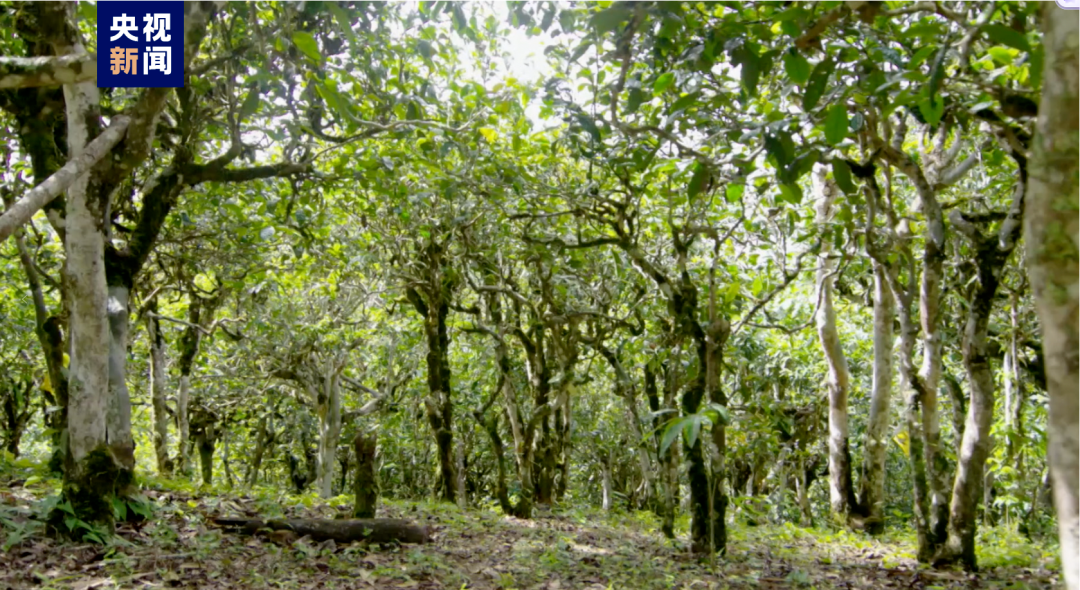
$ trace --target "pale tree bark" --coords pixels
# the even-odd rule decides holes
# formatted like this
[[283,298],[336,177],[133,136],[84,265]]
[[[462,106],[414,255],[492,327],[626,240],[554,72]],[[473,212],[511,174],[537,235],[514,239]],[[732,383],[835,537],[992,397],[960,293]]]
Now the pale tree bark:
[[[66,272],[69,286],[71,347],[69,369],[68,466],[65,472],[65,495],[83,520],[112,524],[112,510],[107,498],[124,490],[132,475],[123,468],[134,460],[124,456],[125,449],[111,449],[107,420],[109,405],[109,326],[106,310],[108,297],[104,260],[105,232],[104,227],[108,194],[103,195],[92,173],[79,176],[68,188],[66,207]],[[64,86],[68,130],[67,139],[70,156],[76,158],[83,154],[93,134],[97,132],[92,126],[98,119],[99,90],[91,83]],[[71,46],[56,47],[58,54],[85,54],[82,44],[76,40]]]
[[[845,518],[855,509],[855,496],[852,482],[851,461],[848,437],[848,394],[850,378],[846,361],[836,324],[836,318],[833,302],[834,267],[831,237],[826,237],[822,242],[819,267],[817,273],[819,309],[816,318],[818,336],[827,362],[829,372],[827,381],[829,398],[828,427],[829,476],[830,506],[834,517]],[[816,207],[816,222],[821,231],[825,232],[831,219],[831,212],[838,190],[835,183],[825,178],[825,168],[819,167],[815,174],[816,195],[818,199]]]
[[610,511],[613,506],[612,497],[613,499],[611,467],[611,455],[609,451],[605,450],[600,453],[599,459],[602,475],[602,510],[606,511]]
[[320,425],[316,471],[316,487],[321,498],[329,498],[333,496],[333,479],[337,448],[342,426],[340,386],[340,378],[345,362],[328,362],[319,392],[312,392],[316,402],[316,409],[320,419]]
[[1049,398],[1048,451],[1059,527],[1063,577],[1069,590],[1080,589],[1080,529],[1078,471],[1078,389],[1078,349],[1078,253],[1078,115],[1077,111],[1080,34],[1077,13],[1062,10],[1048,3],[1043,5],[1042,18],[1045,50],[1044,81],[1035,141],[1032,150],[1025,234],[1028,266],[1042,332]]
[[62,167],[12,205],[0,218],[0,242],[6,240],[13,232],[31,219],[33,215],[64,191],[72,187],[77,180],[87,181],[81,178],[95,165],[103,159],[124,136],[130,124],[130,119],[125,116],[118,116],[113,119],[109,127],[75,155]]
[[968,282],[967,306],[968,310],[962,341],[962,353],[970,390],[970,396],[952,493],[946,543],[937,558],[938,562],[959,559],[967,569],[976,569],[975,538],[977,526],[977,509],[982,496],[986,460],[991,447],[990,437],[995,401],[995,383],[988,346],[989,321],[1003,268],[1019,238],[1027,180],[1026,161],[1022,155],[1014,154],[1020,170],[1012,207],[997,235],[985,235],[955,208],[949,216],[953,226],[970,239],[975,256],[975,278]]
[[[926,546],[920,545],[919,554],[924,557],[934,554],[946,538],[949,514],[948,495],[948,463],[941,445],[938,394],[942,363],[941,337],[939,332],[942,276],[945,252],[946,232],[942,210],[935,191],[959,180],[970,167],[967,163],[978,153],[950,168],[960,145],[959,139],[948,150],[944,145],[949,133],[949,125],[942,125],[936,135],[934,148],[925,157],[931,168],[927,173],[909,156],[901,151],[903,132],[898,132],[893,145],[878,142],[883,157],[903,173],[914,186],[918,197],[917,208],[921,210],[925,219],[924,246],[919,289],[919,312],[923,349],[923,362],[917,381],[910,382],[918,395],[916,410],[921,420],[920,429],[921,441],[911,440],[912,444],[922,441],[924,458],[919,463],[924,466],[930,504]],[[924,476],[916,474],[916,487]]]
[[883,511],[885,498],[885,462],[889,439],[889,424],[893,377],[893,353],[894,336],[893,323],[896,316],[895,301],[886,275],[887,271],[882,264],[874,261],[873,266],[875,283],[873,310],[873,365],[872,388],[866,437],[865,454],[861,482],[860,506],[866,514],[866,530],[872,534],[879,534],[884,531]]
[[[928,482],[923,425],[920,415],[922,401],[926,398],[925,385],[915,369],[914,352],[918,337],[918,325],[915,320],[913,305],[917,273],[909,242],[910,237],[897,233],[897,218],[891,207],[891,199],[883,200],[874,172],[865,177],[867,193],[866,249],[875,263],[884,271],[881,277],[887,280],[895,305],[898,309],[897,317],[900,325],[900,341],[896,356],[902,386],[906,387],[904,420],[908,441],[907,454],[911,468],[913,484],[913,522],[917,537],[917,559],[925,563],[932,559],[938,543],[931,529],[930,487]],[[876,228],[876,211],[884,206],[885,228]],[[891,193],[891,172],[887,166],[885,170]],[[908,280],[902,280],[900,264],[906,260],[903,271]],[[884,233],[882,243],[875,237]],[[902,142],[902,131],[897,134]],[[898,256],[889,258],[894,251]]]
[[50,57],[10,57],[0,56],[0,89],[12,89],[62,85],[93,81],[97,79],[96,56],[85,54],[73,54]]
[[150,385],[153,411],[154,415],[154,432],[153,441],[157,465],[158,473],[162,475],[170,475],[172,470],[172,464],[168,452],[169,441],[168,418],[168,411],[166,397],[166,368],[165,343],[159,319],[153,316],[156,312],[156,301],[151,304],[150,311],[152,315],[148,317],[146,321],[150,352]]
[[110,444],[115,448],[123,448],[124,467],[129,470],[134,470],[134,442],[131,424],[131,409],[130,394],[126,384],[126,366],[129,330],[129,289],[125,286],[108,285],[107,311],[110,336],[108,351],[109,365],[109,391],[107,421]]

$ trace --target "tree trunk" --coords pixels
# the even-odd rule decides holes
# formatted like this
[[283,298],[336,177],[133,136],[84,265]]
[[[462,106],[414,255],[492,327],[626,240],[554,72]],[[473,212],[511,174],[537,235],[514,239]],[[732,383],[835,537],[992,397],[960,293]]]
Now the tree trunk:
[[354,518],[374,518],[377,510],[378,488],[376,477],[376,463],[375,459],[377,443],[376,435],[366,436],[362,433],[358,433],[353,440],[353,444],[356,456],[357,466],[354,482],[355,501],[353,514]]
[[942,270],[944,255],[944,237],[938,245],[932,238],[926,241],[920,295],[920,312],[923,340],[923,364],[919,375],[923,385],[920,402],[923,435],[925,439],[924,453],[931,504],[930,509],[929,534],[935,548],[945,541],[949,516],[948,495],[948,463],[941,448],[938,394],[942,364],[941,355],[941,336],[939,330]]
[[611,462],[610,452],[604,450],[600,456],[599,460],[602,474],[602,510],[609,511],[612,509],[612,485]]
[[[820,251],[820,264],[817,274],[819,307],[816,319],[818,335],[829,369],[828,381],[829,403],[829,434],[828,438],[830,505],[834,518],[844,521],[855,508],[856,502],[852,479],[848,431],[848,393],[850,377],[836,324],[836,317],[833,305],[833,287],[834,279],[831,244],[832,240],[827,234]],[[833,182],[826,180],[824,168],[818,168],[816,179],[820,195],[815,220],[824,233],[831,219],[831,211],[838,189]]]
[[[109,349],[110,335],[107,311],[108,292],[104,266],[105,213],[108,206],[108,197],[93,180],[97,176],[92,172],[78,178],[70,185],[67,195],[66,228],[66,271],[69,284],[71,346],[69,370],[70,403],[68,421],[69,462],[65,474],[64,494],[79,518],[85,522],[111,526],[113,517],[110,497],[125,492],[133,477],[129,467],[134,462],[125,454],[129,449],[111,447],[108,429],[109,389]],[[96,130],[90,126],[98,120],[98,90],[93,83],[64,86],[68,126],[67,141],[71,158],[79,157]],[[86,51],[78,44],[60,53],[81,53]]]
[[254,535],[265,529],[277,531],[293,531],[298,537],[309,536],[315,541],[333,540],[339,543],[363,542],[374,543],[427,543],[431,541],[431,533],[427,527],[415,525],[405,520],[391,519],[364,519],[342,520],[296,519],[267,520],[246,518],[215,518],[214,523],[233,532]]
[[921,390],[925,387],[915,369],[913,361],[917,329],[911,314],[910,307],[898,291],[894,290],[894,296],[901,301],[902,306],[899,314],[901,333],[899,350],[897,356],[901,381],[905,384],[906,392],[905,422],[908,439],[908,457],[912,473],[913,487],[913,518],[917,539],[917,558],[919,562],[926,563],[932,559],[938,545],[931,529],[931,516],[930,495],[925,454],[925,441],[920,413],[923,409],[920,404],[924,396]]
[[468,509],[467,479],[467,474],[465,462],[465,450],[464,439],[455,447],[456,474],[457,476],[456,483],[457,502],[460,509],[464,510]]
[[212,432],[202,432],[195,436],[200,461],[201,473],[203,484],[208,485],[212,484],[213,472],[213,457],[216,447],[216,438]]
[[407,292],[408,297],[423,321],[428,350],[426,356],[429,397],[425,402],[426,413],[436,440],[439,458],[440,474],[440,500],[456,503],[456,473],[453,448],[453,409],[450,366],[448,358],[450,342],[446,323],[449,311],[450,283],[445,274],[443,251],[441,246],[433,242],[424,249],[425,284],[419,289],[410,288]]
[[342,425],[340,390],[338,382],[339,372],[331,367],[323,377],[322,392],[321,398],[324,403],[319,406],[320,426],[317,455],[316,487],[321,498],[330,498],[333,494],[333,476],[336,463],[336,453]]
[[176,407],[178,434],[178,451],[176,463],[177,472],[185,476],[190,475],[190,431],[189,410],[190,370],[186,371],[182,367],[179,381],[179,385],[176,403]]
[[[673,468],[675,462],[673,454],[675,448],[673,444],[666,452],[658,454],[659,484],[655,512],[661,521],[661,529],[664,535],[670,539],[674,538],[674,520],[675,488],[678,484],[677,475]],[[659,413],[661,409],[661,404],[657,386],[656,373],[651,364],[647,362],[644,369],[645,373],[644,387],[650,410],[653,414],[653,443],[658,451],[662,435],[663,425],[665,421]],[[670,408],[669,400],[665,400],[664,408]]]
[[157,311],[156,300],[151,302],[149,310],[151,314],[147,319],[147,328],[150,352],[150,385],[154,418],[154,431],[153,440],[158,471],[159,475],[170,475],[172,470],[172,462],[169,457],[168,450],[169,443],[168,420],[168,410],[166,398],[166,390],[165,343],[159,320],[154,316]]
[[873,312],[874,318],[874,335],[873,342],[874,360],[870,408],[866,436],[865,454],[859,504],[866,517],[866,531],[871,534],[881,534],[884,530],[883,512],[885,497],[885,465],[886,453],[889,443],[889,423],[893,373],[893,323],[896,315],[894,298],[885,275],[887,271],[880,263],[874,262],[875,291]]
[[109,285],[107,310],[110,333],[108,353],[109,357],[109,400],[107,417],[108,423],[107,427],[110,446],[120,450],[126,470],[134,470],[134,451],[135,447],[131,424],[131,408],[130,395],[126,383],[126,364],[130,321],[129,312],[129,288],[122,285]]
[[1028,209],[1025,231],[1028,267],[1042,332],[1049,397],[1048,450],[1059,529],[1063,576],[1069,590],[1080,589],[1080,515],[1077,510],[1080,497],[1078,449],[1078,351],[1080,347],[1078,336],[1077,270],[1078,218],[1078,116],[1076,107],[1080,91],[1078,87],[1078,20],[1075,14],[1046,3],[1043,8],[1045,58],[1043,91],[1032,154]]

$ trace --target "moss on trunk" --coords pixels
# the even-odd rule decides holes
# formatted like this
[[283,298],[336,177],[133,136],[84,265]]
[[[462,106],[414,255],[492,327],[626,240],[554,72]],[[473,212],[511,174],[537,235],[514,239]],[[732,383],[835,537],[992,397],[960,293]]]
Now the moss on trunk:
[[354,483],[355,501],[353,514],[355,518],[374,518],[377,510],[378,488],[376,477],[375,459],[377,440],[375,434],[369,437],[360,432],[353,440],[357,467]]

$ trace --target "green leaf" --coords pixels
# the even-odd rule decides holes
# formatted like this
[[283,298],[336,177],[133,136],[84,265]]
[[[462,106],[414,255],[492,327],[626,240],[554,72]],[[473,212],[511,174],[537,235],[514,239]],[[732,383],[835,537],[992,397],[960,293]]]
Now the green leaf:
[[429,41],[423,39],[417,40],[417,49],[421,56],[426,59],[430,59],[434,53],[433,47]]
[[785,201],[794,205],[797,205],[801,203],[803,196],[801,188],[796,184],[781,184],[779,187],[781,195],[781,200]]
[[356,37],[349,21],[349,18],[345,11],[339,6],[337,2],[329,2],[325,4],[334,17],[339,27],[352,43],[356,43]]
[[1000,46],[995,46],[987,49],[987,53],[991,56],[993,60],[1003,65],[1011,65],[1014,61],[1014,57],[1012,53],[1008,48]]
[[725,200],[730,203],[738,202],[743,196],[745,189],[745,184],[728,184],[725,190]]
[[631,9],[622,3],[618,3],[610,6],[594,15],[591,20],[596,29],[599,34],[604,34],[615,29],[622,23],[628,20],[631,14]]
[[628,99],[624,110],[624,114],[630,114],[636,112],[643,103],[652,98],[644,93],[641,89],[636,87],[629,90]]
[[809,112],[814,109],[824,92],[825,88],[832,73],[835,68],[835,64],[831,58],[827,58],[814,67],[809,79],[803,98],[802,107],[805,112]]
[[570,62],[573,63],[577,61],[592,45],[591,41],[587,39],[581,42],[570,57]]
[[701,91],[695,91],[680,98],[674,102],[668,110],[669,113],[673,113],[686,108],[695,103],[701,95]]
[[302,52],[313,60],[317,62],[321,61],[322,57],[318,44],[314,37],[309,33],[305,31],[295,31],[292,36],[292,40],[295,46]]
[[256,85],[250,89],[243,102],[239,114],[240,121],[244,120],[256,112],[261,100],[261,91]]
[[850,195],[856,192],[856,187],[853,181],[849,165],[844,160],[837,158],[832,159],[833,177],[839,187],[845,194]]
[[920,112],[923,116],[925,121],[932,127],[936,127],[940,121],[944,111],[944,102],[941,98],[936,99],[925,97],[919,101],[918,106]]
[[660,75],[654,82],[653,87],[654,94],[661,94],[673,84],[675,80],[675,76],[673,72],[666,72]]
[[683,432],[686,444],[689,448],[693,448],[697,443],[703,422],[703,416],[696,414],[687,417],[687,424],[683,427]]
[[783,58],[785,71],[790,79],[797,84],[801,85],[806,83],[810,76],[811,70],[809,63],[801,54],[794,50],[790,50],[784,54]]
[[842,104],[835,104],[829,108],[825,123],[825,137],[827,142],[831,145],[836,145],[843,141],[847,136],[848,130],[848,118],[846,106]]
[[592,118],[585,114],[579,112],[576,117],[581,127],[591,135],[594,141],[598,143],[602,141],[601,133]]
[[[731,423],[730,413],[727,407],[714,402],[708,405],[703,412],[708,418],[713,425],[720,424],[727,425]],[[755,278],[755,282],[759,281],[760,277]],[[755,291],[760,292],[760,288],[755,288]]]
[[685,417],[669,422],[666,427],[660,443],[660,454],[666,453],[672,443],[679,435],[689,418],[690,417]]
[[497,138],[497,133],[494,129],[483,127],[478,130],[489,143],[494,143]]
[[711,175],[707,168],[700,163],[697,163],[688,187],[689,199],[693,199],[698,195],[704,191],[709,181]]
[[740,64],[740,80],[743,88],[750,97],[756,95],[756,89],[761,72],[761,59],[754,47],[746,44],[744,44],[733,58],[736,62]]
[[1024,34],[1004,25],[998,24],[987,24],[982,27],[982,30],[993,42],[1023,51],[1030,52],[1031,48],[1027,38]]
[[1042,46],[1037,46],[1032,51],[1030,55],[1029,73],[1030,82],[1030,86],[1037,91],[1041,88],[1043,75],[1044,55],[1044,50]]

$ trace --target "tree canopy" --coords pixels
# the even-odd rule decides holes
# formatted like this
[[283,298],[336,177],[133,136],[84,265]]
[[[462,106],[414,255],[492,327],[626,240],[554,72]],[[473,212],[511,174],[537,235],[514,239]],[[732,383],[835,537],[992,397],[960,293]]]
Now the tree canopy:
[[[1060,545],[1062,581],[1077,589],[1077,12],[1025,2],[404,2],[185,2],[183,88],[96,88],[95,4],[0,2],[0,196],[0,371],[5,471],[33,466],[59,486],[31,519],[43,532],[99,542],[149,513],[145,492],[201,481],[205,490],[271,490],[332,499],[355,494],[354,516],[371,519],[379,502],[426,498],[532,520],[571,506],[652,514],[657,532],[720,564],[746,539],[740,527],[786,523],[843,529],[876,537],[910,533],[907,552],[922,564],[975,570],[990,557],[982,529]],[[40,530],[0,511],[10,548]],[[288,526],[320,539],[348,533],[297,521]],[[380,526],[411,543],[429,535]]]

